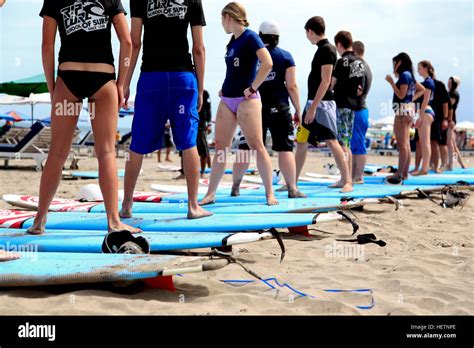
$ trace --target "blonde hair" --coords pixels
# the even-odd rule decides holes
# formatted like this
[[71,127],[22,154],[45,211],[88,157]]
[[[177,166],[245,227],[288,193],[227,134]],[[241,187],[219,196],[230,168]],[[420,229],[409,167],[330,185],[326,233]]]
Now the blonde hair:
[[232,18],[238,23],[244,26],[245,27],[249,27],[250,24],[247,19],[247,14],[245,8],[240,4],[236,2],[232,2],[228,4],[227,4],[222,11],[222,16],[228,15]]

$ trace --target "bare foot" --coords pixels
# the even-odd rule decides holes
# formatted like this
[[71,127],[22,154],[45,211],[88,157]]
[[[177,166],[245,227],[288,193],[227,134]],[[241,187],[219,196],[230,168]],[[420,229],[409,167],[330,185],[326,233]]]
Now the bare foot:
[[358,179],[354,179],[353,182],[354,185],[360,185],[364,184],[364,179],[360,178],[356,178]]
[[27,229],[26,233],[33,235],[40,235],[44,234],[45,230],[45,222],[40,222],[34,221],[33,225]]
[[410,174],[413,176],[417,176],[428,175],[428,172],[427,171],[419,170],[421,171],[413,172]]
[[307,198],[307,195],[300,191],[296,189],[291,189],[293,190],[288,190],[288,198],[292,199],[299,198]]
[[21,255],[19,254],[9,252],[0,250],[0,262],[6,261],[10,261],[18,259],[22,258],[21,257]]
[[401,175],[398,173],[393,173],[395,174],[386,177],[386,180],[391,179],[396,179],[403,178],[403,175]]
[[279,192],[284,192],[288,191],[288,186],[286,185],[284,185],[282,186],[275,191]]
[[240,196],[240,186],[233,186],[231,190],[231,197],[236,197]]
[[214,214],[210,212],[205,210],[199,206],[198,207],[194,209],[190,209],[188,212],[187,218],[190,219],[199,219],[211,216]]
[[419,170],[420,169],[416,169],[416,168],[408,173],[411,175],[413,175],[413,173],[417,173]]
[[273,194],[266,196],[267,201],[267,205],[271,206],[278,205],[279,203],[275,196]]
[[169,162],[174,162],[170,159],[168,158],[164,161]]
[[203,206],[213,204],[215,203],[215,195],[206,195],[199,203],[200,206]]
[[132,207],[127,207],[124,205],[122,205],[122,208],[120,212],[119,213],[120,218],[124,218],[124,219],[133,217],[132,216]]
[[436,169],[435,172],[436,174],[440,174],[443,173],[443,170],[440,168]]
[[339,181],[329,186],[329,188],[343,188],[344,184],[342,181]]
[[346,193],[353,192],[354,190],[353,185],[348,183],[348,184],[343,185],[342,189],[341,190],[342,193]]
[[111,225],[109,225],[109,229],[108,230],[109,232],[118,231],[128,231],[132,233],[133,234],[140,233],[144,232],[141,229],[133,227],[121,222],[119,222],[119,223]]

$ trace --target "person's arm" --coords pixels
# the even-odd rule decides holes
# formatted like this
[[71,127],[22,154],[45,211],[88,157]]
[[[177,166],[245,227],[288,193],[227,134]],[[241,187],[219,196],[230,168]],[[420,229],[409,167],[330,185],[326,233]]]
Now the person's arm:
[[[432,91],[428,88],[425,88],[422,86],[425,90],[423,94],[423,100],[421,106],[421,110],[420,112],[422,113],[427,109],[429,101],[430,100]],[[414,100],[417,100],[417,98],[414,98]],[[419,94],[422,92],[418,93]]]
[[2,7],[6,2],[6,0],[0,0],[0,7]]
[[291,101],[295,109],[294,122],[298,125],[301,121],[301,116],[300,95],[296,75],[296,67],[292,66],[287,69],[285,75],[286,87],[288,91]]
[[[398,88],[391,75],[387,75],[386,77],[386,81],[390,84],[393,90],[395,95],[400,99],[404,99],[406,96],[408,92],[408,89],[409,85],[404,83],[400,85],[400,88]],[[422,85],[421,87],[424,89],[424,88]]]
[[117,82],[117,88],[119,99],[119,108],[125,106],[124,97],[124,86],[126,77],[128,74],[130,63],[132,51],[132,42],[127,22],[124,13],[120,13],[114,16],[113,21],[114,27],[120,43],[120,47],[119,66]]
[[50,92],[51,100],[52,102],[55,86],[55,43],[57,28],[57,23],[55,19],[48,16],[44,16],[43,22],[42,37],[42,62],[45,75],[49,92]]
[[[424,97],[423,102],[424,104],[426,94],[426,90],[427,90],[422,84],[417,81],[416,82],[415,87],[416,85],[416,91],[413,98],[414,101],[419,99],[422,97]],[[425,108],[421,108],[424,110],[425,109],[427,105],[425,105]],[[429,97],[428,100],[429,102]]]
[[124,82],[124,90],[125,106],[128,107],[128,100],[130,96],[130,86],[133,76],[138,60],[139,55],[142,47],[142,36],[143,20],[140,18],[132,17],[131,24],[131,33],[132,51],[128,70]]
[[193,49],[192,50],[193,54],[193,58],[196,71],[196,75],[198,84],[198,111],[202,109],[203,102],[204,82],[205,76],[206,50],[205,49],[203,33],[203,29],[202,25],[192,26]]
[[315,119],[317,107],[322,100],[329,89],[331,82],[332,75],[333,69],[333,65],[329,64],[321,66],[321,82],[319,86],[315,97],[311,105],[306,114],[305,119],[305,123],[308,124],[312,123]]
[[334,76],[332,76],[330,87],[331,90],[335,90],[334,89],[337,83],[337,78]]
[[269,52],[267,48],[261,48],[256,51],[257,56],[261,63],[259,70],[255,79],[251,84],[244,92],[245,98],[249,100],[253,93],[250,89],[253,88],[256,92],[266,79],[271,71],[273,67],[273,61]]

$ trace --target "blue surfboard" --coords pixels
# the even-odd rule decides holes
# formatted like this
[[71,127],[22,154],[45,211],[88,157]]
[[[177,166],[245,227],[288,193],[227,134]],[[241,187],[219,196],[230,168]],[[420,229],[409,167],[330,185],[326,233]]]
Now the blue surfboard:
[[[201,219],[193,220],[187,219],[186,214],[136,214],[132,219],[122,219],[123,222],[130,225],[148,232],[225,232],[256,231],[273,228],[282,228],[311,225],[316,222],[317,217],[313,214],[284,214],[280,215],[272,214],[243,214],[238,216],[222,214]],[[77,213],[49,213],[46,225],[46,229],[67,230],[107,230],[107,222],[105,214]],[[20,228],[28,228],[32,226],[34,218],[17,219],[17,226]]]
[[90,253],[54,253],[32,252],[21,252],[21,258],[16,260],[0,262],[0,287],[35,286],[69,284],[79,284],[109,282],[131,281],[162,276],[200,272],[220,269],[228,264],[228,260],[209,260],[202,258],[153,255],[96,254]]
[[[269,206],[265,204],[253,203],[218,203],[206,206],[205,209],[216,214],[277,214],[290,213],[306,209],[308,213],[325,212],[337,210],[343,206],[339,198],[308,198],[306,199],[284,199],[279,201],[279,205]],[[133,203],[133,214],[173,214],[186,213],[188,208],[186,203]],[[99,204],[90,209],[90,213],[105,213],[105,204]]]
[[[462,174],[453,175],[455,174],[448,175],[440,174],[428,174],[430,175],[418,176],[410,176],[408,179],[404,180],[404,185],[454,185],[461,182],[466,183],[470,185],[474,184],[474,175]],[[365,176],[364,179],[365,184],[375,184],[377,185],[386,184],[386,178],[378,176]],[[308,187],[308,189],[313,186],[326,186],[330,185],[326,180],[322,180],[317,183],[318,179],[314,179],[314,182],[306,182],[297,184],[301,187]]]
[[[356,185],[353,192],[343,193],[338,189],[328,188],[330,187],[317,186],[313,188],[303,187],[300,189],[312,199],[323,198],[381,198],[389,196],[398,196],[407,191],[413,191],[420,188],[427,189],[433,189],[437,186],[407,185],[375,185],[365,184],[363,185]],[[266,203],[263,189],[257,190],[241,190],[241,196],[237,197],[232,197],[224,195],[216,195],[216,203],[242,203],[246,202],[261,203]],[[163,198],[162,203],[180,203],[187,201],[187,195],[171,195]],[[287,192],[276,192],[277,199],[285,199]],[[204,198],[204,195],[200,195],[199,199]]]
[[[22,250],[34,250],[40,252],[62,252],[85,253],[102,253],[101,247],[106,233],[105,231],[63,230],[47,230],[45,234],[38,236],[27,234],[25,230],[15,229],[0,229],[0,246],[2,250],[9,250],[13,251]],[[140,236],[145,238],[149,243],[151,252],[208,248],[213,248],[229,246],[260,241],[272,238],[272,234],[267,232],[257,233],[215,233],[203,232],[175,233],[171,232],[169,233],[141,233]]]

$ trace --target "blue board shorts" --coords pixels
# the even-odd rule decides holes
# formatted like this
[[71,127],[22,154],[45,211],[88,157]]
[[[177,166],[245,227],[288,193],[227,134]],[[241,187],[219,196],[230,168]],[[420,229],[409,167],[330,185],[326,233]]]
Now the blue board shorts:
[[355,155],[366,155],[367,153],[366,140],[366,136],[369,125],[369,114],[368,109],[363,109],[355,112],[354,122],[353,126],[351,144],[350,142],[352,153]]
[[173,137],[177,150],[182,151],[190,149],[196,146],[199,119],[199,115],[197,110],[198,96],[197,80],[194,73],[190,72],[142,72],[138,83],[135,104],[135,113],[132,126],[132,142],[129,150],[139,154],[148,154],[162,148],[165,124],[170,120]]

